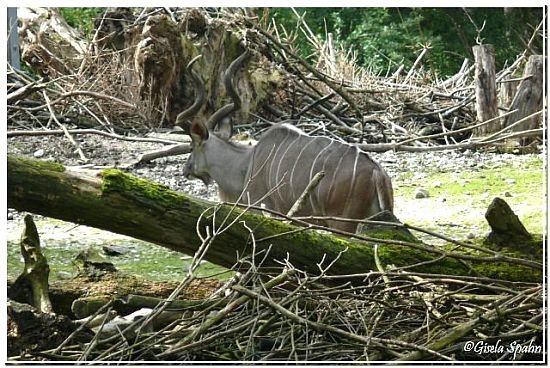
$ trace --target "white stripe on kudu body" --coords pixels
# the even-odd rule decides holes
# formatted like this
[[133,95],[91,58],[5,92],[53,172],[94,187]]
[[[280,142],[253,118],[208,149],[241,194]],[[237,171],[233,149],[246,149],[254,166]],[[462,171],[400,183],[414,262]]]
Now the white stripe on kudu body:
[[[279,182],[277,175],[278,171],[274,176],[273,169],[274,165],[277,161],[278,160],[277,156],[280,150],[285,147],[288,143],[287,144],[287,140],[289,137],[289,132],[286,132],[285,137],[281,143],[276,145],[277,147],[273,155],[273,158],[270,163],[268,173],[268,180],[269,186],[274,188]],[[276,180],[272,181],[273,177]],[[282,156],[281,158],[278,159],[282,159]]]
[[[276,176],[278,179],[281,167],[281,163],[283,163],[285,159],[289,159],[291,157],[287,157],[287,154],[291,148],[292,148],[296,145],[295,144],[300,140],[296,138],[295,137],[291,143],[287,145],[287,148],[281,157],[278,164]],[[281,189],[282,188],[278,187],[277,192],[281,201],[284,201],[283,195],[280,193]],[[285,189],[288,190],[288,188]]]
[[[393,211],[393,192],[390,179],[383,169],[364,152],[355,146],[325,137],[310,137],[292,125],[280,124],[272,127],[262,136],[255,147],[240,146],[220,138],[215,135],[202,133],[193,135],[193,151],[186,168],[186,175],[200,178],[207,183],[212,177],[218,184],[223,200],[257,204],[263,203],[266,207],[286,214],[318,171],[325,170],[325,175],[296,216],[311,216],[344,217],[356,219],[363,219],[384,210]],[[315,222],[335,228],[355,232],[357,224],[328,220]],[[202,134],[206,135],[206,139],[198,138]]]
[[[329,144],[318,153],[315,157],[311,165],[309,173],[309,177],[308,184],[312,180],[314,175],[321,170],[315,170],[316,172],[314,173],[315,165],[319,157],[321,157],[324,153],[334,142],[334,141],[328,138],[324,137],[323,138],[329,139]],[[313,212],[319,212],[323,213],[324,210],[317,209],[320,207],[315,208],[314,200],[314,196],[313,194],[309,196],[309,201],[312,208]],[[318,192],[315,194],[318,195]]]
[[[307,149],[309,145],[315,142],[312,138],[303,143],[305,143],[299,151],[298,156],[293,159],[293,163],[292,168],[290,174],[290,178],[291,198],[297,198],[301,193],[300,191],[296,195],[295,189],[297,186],[299,191],[301,189],[296,184],[303,184],[294,178],[295,171],[298,163],[302,157],[303,153]],[[302,137],[299,136],[295,138],[300,141]],[[303,170],[303,167],[300,167],[299,170]]]

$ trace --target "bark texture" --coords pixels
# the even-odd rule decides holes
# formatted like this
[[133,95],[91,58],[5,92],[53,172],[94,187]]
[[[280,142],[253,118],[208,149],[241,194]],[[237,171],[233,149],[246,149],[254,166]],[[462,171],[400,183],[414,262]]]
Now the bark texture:
[[[494,48],[490,45],[475,45],[473,49],[475,60],[475,94],[476,100],[475,104],[477,116],[477,120],[481,122],[486,121],[498,116],[498,102],[496,90],[496,86]],[[491,124],[484,125],[476,129],[475,134],[479,136],[483,136],[499,130],[500,126],[498,120]]]
[[[523,79],[519,85],[517,92],[511,104],[510,109],[512,111],[517,109],[517,111],[507,116],[504,120],[504,128],[542,109],[543,105],[543,67],[544,57],[541,55],[532,55],[529,58],[524,71]],[[530,118],[523,122],[511,128],[510,130],[518,132],[537,128],[542,118],[542,113]],[[523,145],[529,144],[534,138],[532,137],[521,137],[516,139],[518,144]]]

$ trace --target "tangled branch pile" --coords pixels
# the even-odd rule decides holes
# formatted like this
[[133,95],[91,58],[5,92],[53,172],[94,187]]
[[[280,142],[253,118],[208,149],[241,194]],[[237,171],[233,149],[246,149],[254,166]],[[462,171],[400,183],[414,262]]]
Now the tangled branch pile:
[[[170,303],[194,278],[192,271],[168,299],[139,317],[113,328],[109,311],[102,316],[93,318],[100,326],[94,328],[96,335],[90,344],[70,344],[70,337],[58,348],[36,354],[47,359],[65,360],[234,361],[319,361],[478,360],[492,361],[499,360],[540,360],[542,339],[542,286],[534,284],[520,284],[485,278],[469,277],[449,277],[444,275],[403,272],[372,272],[358,275],[330,276],[324,274],[331,266],[321,267],[321,276],[310,277],[287,262],[283,273],[271,278],[251,267],[244,275],[237,275],[202,302],[187,308],[178,308]],[[490,352],[488,346],[502,346]],[[200,257],[194,260],[196,266]]]
[[[244,48],[254,51],[252,60],[237,79],[243,106],[235,115],[235,127],[259,134],[273,122],[291,119],[306,132],[333,136],[355,143],[392,143],[384,146],[364,145],[364,149],[379,150],[396,149],[413,150],[440,144],[452,145],[469,137],[476,122],[473,67],[467,59],[456,75],[442,80],[421,65],[428,48],[422,52],[410,70],[399,69],[391,75],[378,76],[358,68],[351,57],[332,43],[319,40],[303,22],[299,22],[296,30],[289,33],[241,9],[131,9],[121,8],[107,11],[96,22],[97,28],[91,41],[85,41],[51,9],[27,18],[19,32],[22,37],[23,59],[42,77],[36,80],[21,71],[11,70],[9,74],[8,121],[10,127],[19,129],[50,128],[53,123],[78,128],[95,128],[111,132],[143,132],[148,128],[173,127],[177,115],[192,103],[195,91],[185,67],[190,60],[200,54],[199,73],[206,82],[207,106],[197,114],[200,119],[208,117],[229,100],[221,79],[226,68]],[[527,58],[524,53],[512,65],[496,74],[502,92],[501,109],[506,112],[511,102],[509,77],[516,74]],[[304,59],[293,49],[292,41],[298,31],[306,35],[317,52],[316,58]],[[491,140],[472,141],[468,147],[494,142],[510,136],[505,129],[491,136]],[[482,124],[501,124],[495,119]],[[426,142],[426,136],[438,139]],[[529,134],[541,134],[539,129]]]

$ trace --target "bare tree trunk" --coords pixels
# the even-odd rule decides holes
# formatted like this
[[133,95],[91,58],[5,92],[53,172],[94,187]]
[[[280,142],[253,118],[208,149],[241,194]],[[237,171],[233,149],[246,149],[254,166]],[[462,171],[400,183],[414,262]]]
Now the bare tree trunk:
[[[521,119],[542,109],[543,95],[543,62],[544,60],[542,55],[531,55],[529,59],[524,71],[523,79],[520,84],[509,110],[519,110],[506,117],[503,123],[504,127],[508,126]],[[541,118],[541,114],[526,120],[525,122],[519,124],[511,129],[511,131],[524,131],[536,128]],[[517,138],[517,143],[521,145],[526,145],[534,138],[528,137],[526,138]]]
[[515,96],[520,82],[519,80],[513,80],[512,76],[509,75],[503,79],[500,85],[499,100],[500,105],[510,110],[510,107]]
[[[494,55],[494,49],[492,45],[475,45],[473,49],[475,60],[476,103],[477,121],[482,122],[498,116],[498,102],[496,90],[495,68]],[[499,119],[494,122],[477,128],[474,134],[478,136],[483,136],[500,130]]]
[[[329,271],[330,274],[349,274],[369,272],[378,269],[375,260],[375,252],[380,264],[401,267],[416,264],[413,271],[456,275],[469,275],[478,268],[480,275],[518,281],[541,282],[542,266],[537,262],[502,256],[493,257],[481,252],[477,257],[471,253],[461,259],[459,255],[418,243],[388,240],[392,233],[384,233],[385,238],[371,239],[379,245],[376,251],[371,242],[355,241],[304,229],[227,205],[219,205],[171,191],[164,187],[112,169],[94,173],[72,170],[57,164],[8,156],[8,207],[74,222],[130,236],[163,246],[182,253],[194,254],[204,241],[210,243],[204,259],[226,267],[231,267],[244,257],[249,257],[257,263],[262,260],[262,268],[281,269],[287,260],[296,268],[315,273],[335,260]],[[202,239],[196,234],[199,229]],[[218,234],[210,239],[212,233]]]

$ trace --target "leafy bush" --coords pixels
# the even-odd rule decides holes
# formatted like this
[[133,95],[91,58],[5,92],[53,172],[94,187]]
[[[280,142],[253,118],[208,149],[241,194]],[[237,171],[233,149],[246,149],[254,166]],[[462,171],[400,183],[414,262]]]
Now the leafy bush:
[[[423,60],[431,69],[444,75],[455,74],[465,58],[473,59],[472,48],[477,43],[478,31],[483,43],[493,44],[495,48],[497,70],[514,60],[523,51],[535,28],[541,22],[543,14],[542,8],[296,8],[299,14],[305,14],[304,20],[319,38],[325,39],[325,32],[331,32],[343,48],[354,50],[357,54],[360,65],[373,68],[374,72],[383,73],[394,71],[402,64],[407,68],[411,67],[422,49],[427,46],[430,50]],[[290,31],[296,28],[297,19],[293,11],[287,8],[271,8],[268,16]],[[312,49],[305,38],[299,33],[296,45],[303,56],[311,55]],[[542,53],[542,39],[540,36],[530,45],[533,52]]]
[[93,36],[92,31],[94,30],[94,26],[93,22],[95,18],[102,14],[105,8],[85,8],[87,7],[73,8],[63,7],[59,9],[61,14],[70,26],[79,30],[87,37],[90,38]]

